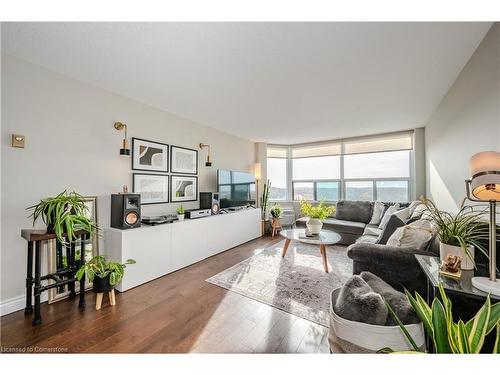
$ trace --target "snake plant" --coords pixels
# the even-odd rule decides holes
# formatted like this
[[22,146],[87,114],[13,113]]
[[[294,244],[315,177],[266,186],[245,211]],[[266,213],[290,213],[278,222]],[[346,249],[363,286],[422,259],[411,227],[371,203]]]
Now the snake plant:
[[[500,302],[496,303],[492,305],[488,294],[485,303],[472,319],[466,322],[460,320],[454,323],[452,312],[452,303],[448,298],[441,284],[440,283],[439,288],[441,299],[435,297],[430,307],[425,301],[417,292],[414,297],[407,291],[405,291],[408,300],[423,324],[424,328],[432,341],[435,353],[469,354],[480,353],[484,343],[485,336],[496,329],[496,338],[493,350],[494,354],[500,354]],[[405,336],[413,347],[413,352],[421,352],[412,337],[398,318],[389,304],[386,303],[390,313],[398,324]],[[380,352],[392,352],[391,348],[384,348]]]
[[107,259],[103,256],[95,256],[90,260],[86,263],[80,267],[76,274],[76,277],[79,281],[85,274],[90,282],[92,282],[96,276],[101,278],[105,278],[109,276],[109,283],[113,286],[117,284],[122,280],[125,271],[126,265],[131,264],[136,264],[135,260],[129,259],[123,264],[105,260]]
[[33,212],[29,215],[33,220],[33,227],[40,217],[46,225],[49,231],[53,230],[56,235],[58,240],[62,243],[66,243],[66,237],[69,242],[75,241],[75,232],[79,230],[86,230],[91,237],[97,229],[97,225],[84,215],[89,211],[84,199],[80,194],[74,192],[68,193],[66,190],[54,197],[42,199],[38,204],[29,207],[26,209]]

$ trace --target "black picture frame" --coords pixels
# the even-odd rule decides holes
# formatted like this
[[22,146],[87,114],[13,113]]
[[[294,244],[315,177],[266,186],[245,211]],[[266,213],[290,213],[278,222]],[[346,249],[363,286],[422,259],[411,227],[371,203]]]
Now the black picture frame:
[[[179,203],[197,201],[198,199],[198,176],[188,175],[171,175],[170,178],[170,202],[173,203]],[[174,189],[173,187],[175,178],[180,178],[193,179],[195,182],[195,190],[193,195],[195,199],[176,199],[174,196]]]
[[[132,148],[131,165],[131,169],[133,170],[150,172],[165,173],[169,172],[170,153],[170,149],[169,144],[159,142],[140,138],[134,137],[132,139]],[[165,165],[164,169],[159,169],[151,168],[149,169],[142,167],[136,163],[136,159],[137,155],[135,150],[136,148],[136,142],[147,142],[152,144],[157,145],[164,149],[163,152],[166,158]]]
[[[170,176],[168,175],[162,174],[140,173],[133,173],[132,176],[132,188],[133,192],[141,195],[141,205],[158,204],[162,204],[169,203],[170,192],[171,186]],[[138,176],[155,176],[164,178],[167,180],[167,184],[166,182],[167,189],[166,200],[157,202],[149,202],[145,199],[144,198],[140,191],[136,191],[136,177],[140,177]]]
[[[198,175],[198,167],[199,163],[198,158],[198,150],[184,147],[175,145],[171,145],[170,148],[170,172],[172,173],[176,173],[180,175]],[[174,149],[179,149],[191,151],[195,154],[195,172],[185,172],[187,171],[176,170],[173,164],[173,157]]]

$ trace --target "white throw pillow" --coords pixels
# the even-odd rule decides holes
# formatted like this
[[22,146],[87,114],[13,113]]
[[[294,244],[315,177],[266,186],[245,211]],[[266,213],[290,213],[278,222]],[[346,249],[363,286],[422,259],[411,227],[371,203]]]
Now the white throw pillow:
[[422,202],[417,200],[418,201],[412,201],[409,206],[410,212],[410,216],[412,215],[417,206],[422,205]]
[[379,229],[381,229],[383,230],[387,224],[391,215],[395,213],[399,208],[399,204],[395,204],[395,205],[390,206],[385,213],[379,225]]
[[373,211],[372,217],[369,223],[369,224],[374,225],[379,225],[382,218],[382,216],[384,212],[384,204],[380,202],[374,202]]
[[401,221],[405,222],[409,219],[410,215],[410,211],[409,207],[402,209],[395,212],[393,215],[397,216]]
[[416,205],[413,210],[410,217],[410,220],[416,219],[420,219],[425,211],[426,211],[426,206],[420,202],[420,204]]
[[400,247],[406,247],[411,248],[417,250],[424,250],[427,246],[429,242],[432,238],[432,232],[430,223],[426,220],[419,220],[411,224],[398,228],[391,236],[387,241],[387,245],[391,246]]

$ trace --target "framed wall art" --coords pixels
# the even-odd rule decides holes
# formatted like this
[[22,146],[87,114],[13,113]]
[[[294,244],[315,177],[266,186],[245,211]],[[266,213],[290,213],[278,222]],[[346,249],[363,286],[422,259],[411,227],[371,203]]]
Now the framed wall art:
[[136,138],[132,138],[132,169],[136,170],[167,173],[168,171],[169,145],[157,142]]
[[141,195],[141,204],[152,204],[169,203],[169,176],[160,174],[145,174],[133,173],[133,192]]
[[180,202],[195,201],[197,200],[198,190],[197,183],[198,181],[196,176],[191,176],[171,175],[171,202]]
[[192,174],[196,175],[198,172],[198,151],[196,150],[172,145],[170,149],[170,170],[172,173],[187,174]]

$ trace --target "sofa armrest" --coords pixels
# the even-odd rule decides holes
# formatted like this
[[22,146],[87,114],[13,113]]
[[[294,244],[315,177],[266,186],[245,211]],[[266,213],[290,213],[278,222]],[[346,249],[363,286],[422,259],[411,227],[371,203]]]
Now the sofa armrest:
[[392,265],[396,266],[401,263],[416,262],[414,255],[416,254],[427,255],[433,255],[433,254],[423,250],[416,250],[412,248],[404,247],[398,247],[380,244],[362,243],[356,243],[348,247],[347,252],[348,257],[355,261],[364,262],[382,263],[386,265]]

